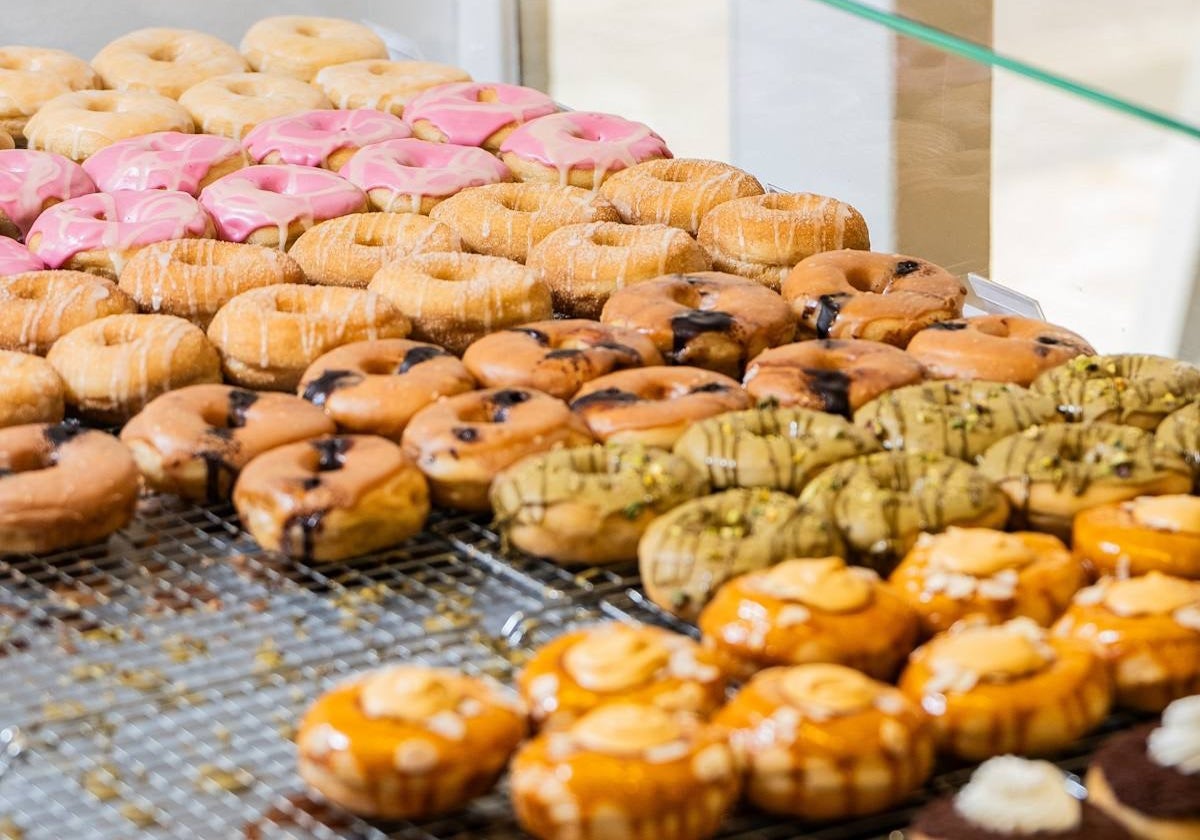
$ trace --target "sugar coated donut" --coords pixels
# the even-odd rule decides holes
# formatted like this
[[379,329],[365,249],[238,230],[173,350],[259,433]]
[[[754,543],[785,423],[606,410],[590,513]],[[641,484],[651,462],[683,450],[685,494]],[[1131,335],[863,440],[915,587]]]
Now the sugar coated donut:
[[60,95],[44,105],[26,124],[25,135],[30,148],[55,152],[78,162],[84,160],[108,145],[130,137],[160,131],[192,132],[196,128],[187,110],[171,99],[150,92],[86,90]]
[[334,173],[309,167],[290,165],[263,165],[239,170],[213,182],[200,193],[200,205],[213,216],[218,237],[227,241],[246,242],[285,249],[307,228],[320,221],[366,210],[365,196],[359,189]]
[[319,90],[303,81],[274,73],[232,73],[206,79],[187,89],[179,98],[179,104],[185,108],[203,133],[220,135],[239,140],[258,124],[275,117],[316,109],[330,108],[330,103]]
[[762,195],[764,191],[759,181],[751,175],[731,165],[715,161],[692,159],[655,159],[642,162],[611,174],[603,183],[600,192],[616,206],[624,221],[633,224],[663,223],[684,230],[695,237],[705,215],[717,205],[738,198]]
[[1165,417],[1200,397],[1200,368],[1186,362],[1159,356],[1136,354],[1079,356],[1039,375],[1030,386],[1033,391],[1047,395],[1056,400],[1061,412],[1069,422],[1112,422],[1154,431]]
[[325,168],[337,172],[362,146],[411,137],[411,131],[405,123],[393,115],[369,109],[343,110],[326,109],[276,117],[260,123],[244,137],[243,144],[255,162],[274,164],[282,163]]
[[148,91],[177,100],[188,87],[213,76],[245,71],[248,65],[237,50],[214,36],[193,30],[165,28],[146,28],[130,32],[108,43],[92,60],[92,65],[103,81],[104,87],[116,90]]
[[31,423],[57,422],[62,420],[64,415],[64,386],[57,372],[51,364],[44,359],[30,354],[8,351],[0,351],[0,428]]
[[305,231],[287,253],[300,264],[309,281],[316,284],[366,287],[379,269],[391,261],[412,255],[434,252],[456,252],[462,250],[459,236],[448,226],[423,215],[381,213],[357,213],[321,222]]
[[0,46],[0,129],[16,140],[25,140],[24,128],[27,122],[43,105],[62,94],[99,87],[99,79],[90,64],[65,51],[24,46]]
[[419,93],[432,87],[455,82],[471,82],[471,77],[465,70],[451,65],[422,61],[392,61],[381,59],[367,59],[326,66],[321,69],[312,81],[340,109],[371,108],[402,116],[406,103]]
[[101,191],[134,190],[179,190],[194,196],[204,187],[218,178],[247,165],[248,159],[240,144],[230,138],[175,132],[156,132],[119,141],[99,151],[84,162],[83,169]]
[[25,272],[42,270],[46,267],[43,261],[31,253],[23,244],[3,236],[0,240],[0,276],[6,276]]
[[511,84],[463,82],[446,84],[427,89],[410,100],[405,107],[405,119],[413,129],[415,136],[426,140],[487,148],[496,152],[505,138],[517,127],[529,121],[556,112],[558,108],[549,96],[531,88]]
[[29,150],[0,150],[0,235],[23,238],[38,216],[47,208],[58,202],[95,192],[96,187],[92,180],[78,164],[58,154]]
[[276,73],[309,82],[323,67],[364,59],[384,59],[388,57],[387,48],[382,39],[368,27],[348,20],[327,17],[278,16],[260,19],[245,32],[240,48],[253,69],[262,73]]
[[59,338],[83,324],[111,315],[137,312],[135,302],[110,281],[84,272],[51,270],[23,273],[0,278],[0,348],[44,355]]
[[131,521],[138,496],[138,471],[129,450],[111,435],[70,422],[55,425],[31,424],[0,430],[0,553],[44,553],[101,540]]
[[412,138],[380,142],[359,150],[338,172],[366,193],[373,209],[391,212],[428,213],[441,201],[467,188],[510,181],[514,179],[509,169],[493,155],[480,148],[433,142]]
[[939,266],[917,258],[858,250],[844,249],[816,254],[798,263],[783,283],[782,294],[791,304],[799,320],[799,330],[809,337],[877,340],[904,348],[916,333],[934,323],[961,317],[966,290],[958,278]]

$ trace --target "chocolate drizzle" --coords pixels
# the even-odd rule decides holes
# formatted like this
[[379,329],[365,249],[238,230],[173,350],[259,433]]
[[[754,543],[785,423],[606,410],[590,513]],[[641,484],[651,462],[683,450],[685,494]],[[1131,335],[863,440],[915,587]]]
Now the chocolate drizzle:
[[401,363],[396,370],[396,374],[405,374],[415,366],[437,357],[449,355],[446,351],[441,348],[433,346],[420,346],[409,349],[405,354]]
[[831,330],[840,313],[841,307],[849,296],[843,292],[836,294],[827,294],[819,296],[815,330],[818,338],[828,338]]
[[455,427],[450,430],[452,435],[458,440],[465,443],[471,443],[476,442],[479,438],[479,433],[475,428],[469,427]]
[[931,329],[947,331],[957,331],[967,329],[968,325],[965,321],[953,320],[948,321],[938,321],[930,324],[926,329]]
[[221,453],[213,451],[202,451],[196,454],[203,460],[205,467],[205,494],[208,502],[215,503],[222,501],[226,494],[222,486],[221,476],[225,472],[229,477],[228,486],[232,486],[233,481],[237,474],[237,470],[224,461]]
[[636,394],[616,388],[606,388],[582,396],[574,400],[571,404],[572,410],[580,410],[596,405],[604,406],[605,405],[626,404],[639,402],[641,398]]
[[256,403],[259,398],[258,394],[252,391],[244,389],[234,389],[229,392],[226,422],[228,428],[243,428],[246,423],[246,414],[250,407]]
[[581,356],[584,352],[583,350],[570,348],[561,348],[547,352],[544,357],[546,359],[572,359]]
[[320,473],[339,470],[345,466],[345,454],[351,447],[354,441],[343,437],[332,437],[311,441],[310,444],[319,454],[317,469]]
[[545,347],[550,345],[550,340],[546,333],[533,328],[523,327],[509,329],[510,332],[522,333],[533,339],[540,345]]
[[70,419],[61,423],[47,426],[43,433],[52,450],[56,450],[89,430],[82,427],[77,420]]
[[502,423],[508,420],[509,411],[514,406],[528,401],[532,398],[528,392],[515,389],[505,389],[493,393],[489,399],[493,407],[491,422],[496,423]]
[[894,272],[894,277],[902,277],[917,271],[920,269],[920,263],[913,260],[902,260],[897,263]]
[[1062,346],[1067,343],[1055,337],[1047,335],[1041,335],[1036,338],[1037,343],[1044,345],[1057,346]]
[[809,378],[809,386],[813,393],[821,400],[824,411],[851,419],[853,413],[849,397],[850,378],[844,371],[832,369],[803,368],[802,372]]
[[313,552],[314,536],[320,529],[326,511],[322,510],[294,514],[284,521],[281,537],[281,547],[283,552],[291,556],[307,560],[312,558]]
[[620,357],[614,366],[615,369],[621,369],[631,367],[639,367],[642,363],[642,357],[637,351],[627,345],[611,341],[605,341],[593,345],[594,347],[611,350]]
[[315,379],[308,383],[303,392],[301,397],[317,406],[324,406],[329,396],[339,388],[355,385],[362,381],[362,375],[348,370],[331,369],[323,372]]
[[719,382],[711,382],[691,389],[688,393],[720,393],[728,390],[729,387]]
[[673,317],[670,322],[673,338],[672,352],[677,354],[683,351],[689,342],[702,333],[711,332],[723,332],[729,330],[735,321],[729,313],[719,311],[693,310]]

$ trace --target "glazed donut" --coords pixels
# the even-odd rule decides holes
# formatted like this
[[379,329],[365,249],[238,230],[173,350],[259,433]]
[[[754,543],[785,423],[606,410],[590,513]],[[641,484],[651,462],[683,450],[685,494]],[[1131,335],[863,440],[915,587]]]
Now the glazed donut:
[[251,166],[224,176],[203,189],[199,198],[200,204],[213,218],[218,238],[228,241],[247,242],[286,250],[303,232],[317,222],[366,210],[365,196],[360,190],[334,173],[309,167],[290,165]]
[[921,382],[925,374],[922,365],[902,350],[887,344],[865,340],[819,339],[788,344],[761,352],[747,366],[742,386],[759,402],[770,402],[785,407],[809,408],[849,417],[860,407],[890,390]]
[[228,498],[239,471],[258,454],[282,445],[335,433],[335,424],[320,410],[291,395],[255,392],[218,384],[196,384],[155,397],[121,429],[120,439],[129,447],[147,484],[156,491],[171,493],[200,502],[217,503]]
[[248,159],[240,144],[230,138],[174,132],[157,132],[116,142],[93,155],[84,162],[83,169],[101,191],[110,192],[121,190],[179,190],[195,196],[211,182],[248,164]]
[[571,408],[585,423],[598,441],[617,443],[635,443],[669,449],[688,427],[700,420],[727,412],[745,409],[751,405],[749,397],[734,380],[717,373],[694,367],[653,366],[615,372],[590,381],[579,390],[571,402]]
[[529,183],[506,184],[502,183],[466,189],[440,203],[430,211],[430,216],[447,223],[461,235],[464,245],[474,251],[524,263],[533,247],[552,232],[564,226],[601,221],[620,221],[616,209],[606,200],[593,193],[574,187]]
[[764,191],[760,182],[750,174],[728,164],[708,160],[688,159],[657,159],[643,162],[611,174],[601,187],[600,193],[616,206],[624,222],[632,224],[660,223],[684,230],[695,237],[705,215],[717,205],[733,199],[762,195]]
[[276,284],[305,283],[305,275],[300,266],[290,257],[275,249],[208,239],[179,239],[150,244],[140,250],[125,265],[120,275],[119,288],[133,299],[143,312],[167,314],[187,319],[205,330],[219,309],[237,295],[248,290]]
[[241,44],[241,51],[253,69],[261,73],[275,73],[309,82],[323,67],[367,59],[387,59],[388,51],[382,39],[366,26],[339,18],[295,16],[276,16],[260,19],[246,31]]
[[66,403],[83,417],[104,423],[122,423],[140,411],[151,400],[162,393],[192,384],[221,382],[220,358],[202,330],[185,320],[167,315],[112,315],[78,327],[54,343],[47,357],[64,381]]
[[239,140],[258,124],[275,117],[311,110],[329,108],[330,103],[319,90],[304,82],[288,76],[270,73],[233,73],[209,78],[190,87],[179,97],[179,104],[185,108],[203,133],[220,135]]
[[945,269],[923,260],[906,256],[847,249],[816,254],[797,264],[782,284],[782,293],[792,306],[799,321],[799,332],[815,338],[858,338],[879,341],[904,348],[916,333],[936,322],[960,318],[966,294],[964,285]]
[[565,564],[601,565],[636,560],[638,540],[654,518],[681,503],[703,494],[708,489],[699,472],[683,459],[658,450],[641,447],[612,445],[561,449],[523,459],[496,476],[489,493],[496,526],[513,546],[527,553]]
[[806,258],[821,252],[839,249],[868,249],[870,245],[866,222],[854,207],[836,199],[808,193],[770,193],[725,201],[708,212],[701,221],[697,235],[698,241],[710,254],[716,269],[750,278],[777,291],[793,267]]
[[31,423],[55,423],[61,421],[64,415],[64,386],[57,372],[51,364],[44,359],[29,354],[9,351],[0,351],[0,428]]
[[31,253],[25,246],[14,239],[0,236],[0,277],[32,271],[39,271],[47,268],[42,260]]
[[110,281],[87,273],[72,271],[39,271],[0,277],[0,349],[20,351],[44,356],[59,338],[83,324],[111,315],[137,312],[135,302]]
[[371,291],[339,287],[280,284],[253,289],[237,295],[218,311],[209,325],[208,335],[220,352],[223,369],[227,379],[234,384],[256,389],[294,391],[305,369],[321,355],[336,347],[356,341],[406,337],[410,329],[409,320],[385,299]]
[[23,238],[38,216],[45,210],[58,202],[95,192],[96,188],[91,179],[79,165],[58,154],[28,150],[0,150],[0,236]]
[[750,280],[717,271],[670,275],[639,283],[616,291],[604,306],[601,319],[604,324],[636,330],[649,337],[667,360],[674,363],[701,367],[731,376],[740,376],[745,363],[769,348],[791,342],[795,332],[795,318],[785,302],[775,293]]
[[427,253],[396,260],[381,268],[367,288],[390,301],[413,321],[413,338],[438,344],[460,355],[473,341],[496,330],[551,317],[552,309],[549,290],[525,266],[501,258],[462,253]]
[[587,382],[616,370],[662,364],[662,358],[651,342],[639,333],[586,320],[549,320],[530,323],[489,334],[472,343],[463,354],[463,362],[479,382],[486,387],[530,387],[567,401]]
[[1152,355],[1121,354],[1077,357],[1038,376],[1030,387],[1034,391],[1056,399],[1060,411],[1069,422],[1093,422],[1116,423],[1153,431],[1167,415],[1200,397],[1200,368],[1185,362]]
[[336,107],[343,109],[370,108],[402,116],[405,104],[416,95],[432,87],[455,82],[471,82],[471,77],[465,70],[451,65],[422,61],[392,61],[381,59],[366,59],[322,67],[312,81]]
[[603,113],[570,111],[557,113],[533,120],[517,128],[501,143],[498,153],[501,159],[520,180],[567,184],[597,191],[609,174],[648,160],[673,157],[663,139],[642,123]]
[[58,203],[41,214],[30,229],[26,241],[30,250],[50,267],[86,271],[116,280],[127,261],[146,245],[169,240],[211,237],[213,225],[196,199],[184,192],[164,190],[120,190],[112,193],[93,193]]
[[416,412],[442,398],[474,390],[476,383],[461,361],[438,346],[402,339],[383,339],[356,342],[338,347],[319,357],[304,371],[297,392],[306,400],[319,407],[346,432],[376,434],[399,442],[404,429]]
[[467,188],[512,181],[512,173],[495,156],[480,148],[433,142],[410,138],[380,142],[359,150],[340,170],[341,175],[367,193],[369,202],[374,209],[390,212],[406,212],[427,214],[443,200]]
[[1040,373],[1063,364],[1076,356],[1094,354],[1092,347],[1076,333],[1041,320],[1010,315],[990,314],[961,319],[935,322],[912,337],[906,348],[927,370],[932,379],[977,379],[1028,386]]
[[1156,442],[1183,458],[1193,471],[1196,481],[1195,489],[1200,490],[1200,402],[1194,402],[1167,415],[1158,426],[1155,433]]
[[485,511],[489,509],[488,491],[494,477],[503,470],[527,456],[562,447],[583,446],[593,441],[584,424],[562,401],[530,389],[487,389],[445,398],[417,412],[403,432],[403,446],[429,480],[433,498],[438,505],[460,509]]
[[27,122],[43,105],[62,94],[99,87],[99,79],[90,65],[81,59],[64,51],[24,46],[0,46],[0,129],[18,141],[25,139],[24,129]]
[[1079,512],[1073,520],[1072,542],[1075,552],[1099,574],[1121,578],[1141,576],[1153,571],[1200,581],[1200,497],[1184,495],[1161,495],[1144,497],[1092,507]]
[[426,89],[407,102],[404,115],[416,137],[430,141],[482,147],[494,152],[498,151],[503,140],[518,126],[528,121],[556,112],[558,108],[549,96],[531,88],[508,84],[461,82],[440,85]]
[[79,163],[110,144],[131,137],[159,131],[193,132],[195,127],[188,111],[171,99],[150,92],[84,90],[58,96],[46,103],[25,125],[25,134],[29,148],[55,152]]
[[245,71],[249,66],[236,49],[213,36],[193,30],[165,28],[145,28],[128,33],[110,42],[98,52],[92,61],[92,66],[102,79],[104,87],[116,90],[148,91],[177,100],[186,89],[199,82],[214,76]]
[[365,288],[381,267],[397,259],[432,252],[456,252],[462,249],[459,237],[449,226],[427,217],[410,214],[382,213],[356,213],[320,222],[302,233],[288,251],[288,255],[299,264],[310,282],[322,285],[338,285]]
[[336,561],[396,545],[420,531],[430,510],[426,480],[396,444],[376,436],[355,435],[321,438],[274,447],[253,459],[241,471],[234,486],[233,502],[243,526],[263,549],[306,561]]
[[244,137],[243,143],[254,162],[270,164],[291,164],[329,169],[336,172],[362,147],[386,141],[411,137],[411,129],[394,115],[368,109],[342,110],[327,109],[277,117],[260,123]]
[[10,134],[6,131],[0,129],[0,150],[11,150],[15,148],[16,143]]
[[557,311],[578,317],[597,318],[613,292],[636,283],[669,274],[705,271],[712,267],[707,254],[691,237],[678,229],[662,225],[629,225],[613,222],[595,222],[565,226],[549,234],[529,252],[527,263],[550,287]]
[[83,429],[75,421],[55,425],[31,424],[0,430],[0,554],[49,552],[98,541],[131,522],[138,496],[138,472],[130,452],[116,438],[99,431]]

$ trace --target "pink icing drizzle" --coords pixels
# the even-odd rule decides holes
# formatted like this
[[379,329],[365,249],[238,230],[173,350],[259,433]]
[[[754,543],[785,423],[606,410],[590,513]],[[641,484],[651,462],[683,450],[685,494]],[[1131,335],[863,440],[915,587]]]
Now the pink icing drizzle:
[[48,199],[64,200],[96,192],[96,186],[80,166],[67,158],[51,152],[28,150],[0,150],[0,210],[13,221],[23,235],[27,234]]
[[524,159],[533,160],[558,169],[564,183],[569,170],[594,168],[602,173],[616,171],[653,158],[668,158],[672,156],[663,139],[644,124],[612,115],[593,112],[563,112],[533,120],[510,134],[501,145],[500,154],[510,152]]
[[[445,135],[447,142],[460,145],[479,146],[495,132],[510,124],[521,124],[558,110],[552,99],[544,93],[527,87],[497,83],[458,82],[429,88],[411,100],[405,107],[403,117],[410,125],[419,120],[428,121]],[[496,102],[478,101],[484,92],[493,92]]]
[[84,161],[83,168],[101,190],[179,190],[194,195],[214,164],[239,154],[242,147],[235,141],[225,137],[168,131],[139,136],[120,141],[102,149]]
[[40,270],[45,268],[44,262],[30,252],[21,244],[9,238],[0,237],[0,277],[23,272]]
[[341,149],[363,146],[383,141],[411,137],[411,129],[399,118],[391,114],[369,109],[350,110],[317,110],[274,118],[261,123],[245,136],[243,144],[255,162],[261,161],[272,152],[277,152],[285,163],[314,167],[323,166],[333,153]]
[[258,165],[236,171],[217,180],[200,192],[200,204],[213,215],[219,239],[238,242],[245,241],[255,230],[275,226],[283,231],[293,222],[302,220],[313,223],[358,211],[365,205],[365,195],[361,190],[340,176],[327,170],[295,165]]
[[429,142],[413,138],[387,141],[363,147],[342,168],[338,173],[363,190],[386,189],[396,194],[414,196],[418,205],[422,196],[449,196],[469,187],[502,182],[512,176],[506,166],[492,154],[478,147]]
[[28,239],[42,235],[33,252],[52,268],[58,268],[77,253],[95,250],[119,252],[161,241],[192,236],[203,236],[208,230],[208,218],[194,197],[180,191],[154,190],[143,191],[121,190],[110,193],[95,193],[75,198],[51,207],[40,216],[30,230]]

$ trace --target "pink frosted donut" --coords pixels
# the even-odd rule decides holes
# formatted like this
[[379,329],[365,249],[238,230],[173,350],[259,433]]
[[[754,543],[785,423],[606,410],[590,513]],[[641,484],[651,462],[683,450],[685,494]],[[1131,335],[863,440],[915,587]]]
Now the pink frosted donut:
[[609,174],[644,161],[673,157],[663,139],[644,124],[612,115],[593,112],[562,112],[534,120],[513,131],[500,146],[499,156],[521,181],[549,181],[591,189],[597,189]]
[[48,207],[61,201],[96,192],[96,186],[80,166],[67,158],[55,153],[23,149],[0,151],[0,235],[22,237],[27,233],[37,217]]
[[181,191],[155,190],[121,190],[110,193],[94,193],[64,201],[50,208],[39,216],[27,236],[28,249],[50,267],[87,271],[116,279],[126,260],[142,247],[162,240],[211,237],[212,223],[195,198]]
[[30,253],[26,247],[13,239],[5,237],[0,237],[0,276],[5,276],[44,269],[45,265],[42,260]]
[[469,187],[512,181],[512,174],[504,164],[492,154],[481,148],[414,139],[390,140],[364,147],[347,162],[338,173],[367,193],[372,208],[383,211],[426,213],[439,202]]
[[289,164],[326,168],[336,172],[362,147],[375,143],[411,137],[411,129],[399,118],[387,113],[369,109],[350,110],[317,110],[274,118],[259,124],[243,139],[244,146],[255,161],[270,164]]
[[210,182],[248,164],[242,147],[234,140],[220,136],[174,132],[157,132],[120,141],[102,149],[84,162],[83,168],[101,191],[132,190],[179,190],[194,196]]
[[428,89],[409,101],[404,110],[404,117],[419,139],[482,147],[495,151],[512,130],[526,122],[556,112],[558,108],[549,96],[531,88],[509,84],[463,82],[442,85]]
[[219,239],[286,249],[308,228],[321,221],[366,210],[366,197],[360,189],[333,172],[305,166],[289,165],[259,165],[245,168],[215,181],[200,193],[200,205],[213,216]]

